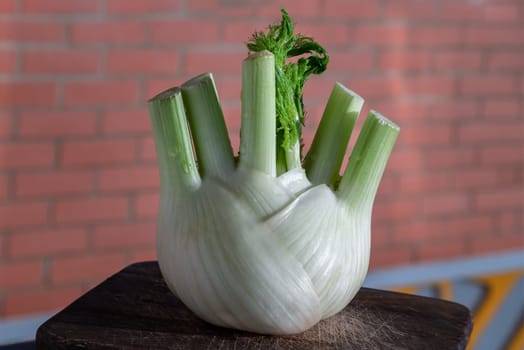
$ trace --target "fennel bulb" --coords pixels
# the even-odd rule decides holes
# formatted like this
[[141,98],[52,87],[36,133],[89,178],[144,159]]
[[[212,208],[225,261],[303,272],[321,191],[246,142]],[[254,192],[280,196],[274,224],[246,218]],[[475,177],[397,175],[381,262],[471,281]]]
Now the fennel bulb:
[[[234,158],[212,74],[206,73],[194,78],[180,86],[167,90],[150,100],[149,104],[160,170],[161,185],[157,240],[157,249],[160,268],[168,286],[196,315],[215,325],[266,334],[291,334],[301,332],[341,310],[349,303],[363,283],[369,263],[371,210],[376,191],[399,130],[395,124],[372,110],[367,117],[342,177],[338,175],[353,126],[363,104],[362,98],[340,84],[335,84],[303,168],[300,153],[300,127],[303,117],[301,94],[307,68],[310,73],[321,73],[327,64],[327,54],[311,39],[293,35],[291,22],[284,11],[281,26],[272,26],[268,35],[255,34],[251,53],[243,63],[241,141],[239,158]],[[270,53],[264,45],[278,47],[284,32],[288,46],[283,55]],[[312,53],[294,68],[286,65],[285,57]],[[296,76],[302,77],[296,86],[285,80]],[[289,45],[290,34],[295,40]]]

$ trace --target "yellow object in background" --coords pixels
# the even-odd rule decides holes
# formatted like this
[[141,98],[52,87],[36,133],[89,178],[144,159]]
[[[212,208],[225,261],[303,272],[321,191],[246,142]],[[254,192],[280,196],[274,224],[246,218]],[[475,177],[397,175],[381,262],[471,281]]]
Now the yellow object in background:
[[413,285],[393,288],[397,291],[406,293],[430,296],[461,303],[468,307],[473,313],[474,324],[467,350],[524,350],[524,269],[519,269],[502,273],[481,275],[469,278],[453,280],[444,280],[429,284]]

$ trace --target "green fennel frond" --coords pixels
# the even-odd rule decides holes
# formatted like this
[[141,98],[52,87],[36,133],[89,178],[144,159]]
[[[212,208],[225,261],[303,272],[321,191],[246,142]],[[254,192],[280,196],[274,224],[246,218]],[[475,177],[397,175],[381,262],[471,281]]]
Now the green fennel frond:
[[[280,24],[270,25],[267,33],[261,32],[254,33],[247,44],[249,50],[255,52],[266,50],[272,52],[275,58],[276,90],[276,110],[277,120],[276,127],[277,147],[282,148],[276,152],[290,149],[298,142],[300,142],[301,130],[304,121],[303,94],[303,87],[309,75],[314,74],[319,74],[326,70],[329,58],[325,49],[316,42],[313,38],[294,33],[294,26],[287,12],[282,8],[282,19]],[[300,57],[295,61],[287,60],[294,57]]]

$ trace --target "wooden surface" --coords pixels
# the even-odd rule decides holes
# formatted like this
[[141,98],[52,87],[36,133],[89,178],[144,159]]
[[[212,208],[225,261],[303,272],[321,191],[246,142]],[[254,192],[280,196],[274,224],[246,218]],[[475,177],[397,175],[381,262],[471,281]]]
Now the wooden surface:
[[458,304],[437,299],[363,288],[352,302],[342,312],[320,323],[302,334],[282,337],[264,336],[212,326],[198,319],[169,291],[162,278],[156,262],[145,262],[132,265],[111,277],[50,319],[37,330],[36,349],[257,349],[463,349],[466,345],[472,324],[469,310]]

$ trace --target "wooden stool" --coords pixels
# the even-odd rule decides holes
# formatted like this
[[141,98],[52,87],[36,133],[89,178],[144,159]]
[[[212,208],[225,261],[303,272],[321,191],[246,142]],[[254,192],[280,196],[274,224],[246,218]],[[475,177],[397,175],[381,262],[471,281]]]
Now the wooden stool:
[[213,326],[199,319],[170,292],[164,282],[156,262],[144,262],[131,265],[111,277],[84,295],[43,324],[36,333],[36,349],[220,349],[422,349],[464,349],[472,328],[470,311],[462,305],[437,299],[372,289],[362,288],[352,302],[340,313],[318,324],[302,334],[287,336],[265,336]]

